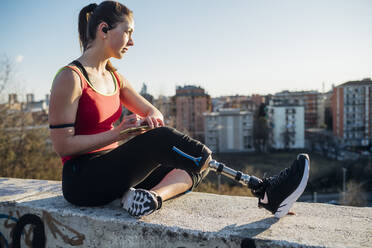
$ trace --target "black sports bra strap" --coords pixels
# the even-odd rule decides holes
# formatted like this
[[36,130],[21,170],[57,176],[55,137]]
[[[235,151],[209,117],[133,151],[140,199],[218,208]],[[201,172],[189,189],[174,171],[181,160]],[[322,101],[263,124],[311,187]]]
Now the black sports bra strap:
[[81,70],[83,74],[89,82],[90,82],[87,72],[83,66],[79,61],[75,60],[72,62],[70,63],[76,66]]

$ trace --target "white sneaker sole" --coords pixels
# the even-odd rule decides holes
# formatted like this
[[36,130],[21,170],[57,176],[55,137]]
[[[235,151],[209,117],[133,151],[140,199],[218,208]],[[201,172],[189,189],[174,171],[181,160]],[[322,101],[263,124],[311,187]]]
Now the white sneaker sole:
[[157,206],[156,200],[152,194],[149,191],[140,189],[134,189],[136,190],[131,189],[127,194],[125,197],[125,201],[121,204],[123,204],[123,208],[128,211],[129,214],[134,217],[139,217],[151,214],[153,212],[156,210],[156,204]]
[[283,207],[279,207],[275,213],[275,217],[280,218],[281,218],[287,214],[292,206],[302,194],[306,187],[309,176],[310,162],[310,160],[307,154],[299,154],[297,158],[301,155],[303,155],[306,157],[305,166],[304,172],[300,183],[296,190],[285,199],[285,200],[279,205]]

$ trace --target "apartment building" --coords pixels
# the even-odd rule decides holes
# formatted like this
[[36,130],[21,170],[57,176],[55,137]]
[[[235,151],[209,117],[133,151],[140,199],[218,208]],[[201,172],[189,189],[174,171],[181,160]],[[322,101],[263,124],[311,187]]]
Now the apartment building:
[[299,91],[293,92],[287,91],[283,91],[275,94],[272,98],[272,103],[269,105],[293,105],[304,106],[305,116],[305,129],[319,127],[320,121],[318,120],[319,116],[323,116],[325,112],[317,113],[325,110],[319,106],[321,97],[321,93],[317,91]]
[[268,108],[268,121],[270,129],[271,129],[269,137],[270,143],[273,148],[278,149],[287,149],[304,148],[305,144],[305,119],[304,106],[289,105],[277,106],[270,105]]
[[18,100],[18,95],[14,93],[12,93],[8,95],[8,99],[7,108],[11,111],[18,111],[35,112],[43,112],[48,113],[49,107],[49,102],[50,96],[49,94],[45,95],[45,100],[35,101],[34,94],[30,93],[26,95],[26,102],[22,102]]
[[49,94],[45,95],[45,100],[35,101],[34,94],[30,93],[28,94],[26,94],[26,102],[23,107],[23,108],[25,111],[34,112],[44,112],[48,113],[49,109],[49,104],[50,96]]
[[212,99],[213,111],[217,111],[222,108],[226,109],[229,108],[238,108],[242,110],[254,112],[257,110],[260,105],[260,104],[264,102],[264,97],[260,95],[256,94],[254,94],[250,96],[239,95],[227,96],[222,96],[215,98]]
[[188,133],[192,137],[203,142],[204,140],[204,119],[203,112],[211,112],[211,97],[207,94],[206,94],[204,89],[200,87],[189,85],[185,86],[178,86],[176,89],[176,94],[174,97],[176,108],[176,128],[181,131]]
[[[13,115],[14,118],[17,114],[21,113],[25,114],[22,121],[28,121],[32,120],[32,125],[36,126],[41,125],[46,125],[48,121],[49,103],[50,96],[48,93],[45,97],[45,100],[35,101],[34,94],[30,93],[31,94],[26,94],[26,102],[20,101],[18,99],[18,95],[13,93],[8,95],[8,102],[4,104],[0,104],[6,108],[8,114]],[[19,119],[18,117],[15,119]],[[28,128],[30,127],[25,127]]]
[[17,94],[16,94],[13,93],[8,95],[8,104],[7,102],[6,106],[8,109],[8,111],[20,111],[22,108],[22,102],[20,102],[19,103],[18,98]]
[[370,78],[367,78],[360,81],[350,81],[333,88],[332,104],[333,122],[333,131],[334,135],[342,139],[348,146],[368,146],[372,144],[372,82]]
[[253,151],[253,113],[249,111],[242,111],[239,109],[233,109],[221,109],[217,112],[207,113],[204,114],[205,120],[205,144],[214,152],[240,152]]

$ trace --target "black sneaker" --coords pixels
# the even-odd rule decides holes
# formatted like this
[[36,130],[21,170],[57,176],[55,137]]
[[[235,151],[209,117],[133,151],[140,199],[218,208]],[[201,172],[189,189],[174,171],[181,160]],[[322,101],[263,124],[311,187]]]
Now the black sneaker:
[[157,201],[157,196],[155,195],[151,192],[147,190],[130,188],[126,194],[124,195],[121,203],[123,208],[128,211],[129,214],[134,217],[140,217],[145,216],[150,214],[159,208],[158,199]]
[[[280,218],[286,215],[289,211],[293,204],[301,195],[305,189],[309,176],[310,162],[308,154],[299,154],[296,159],[293,163],[291,167],[284,170],[278,175],[264,179],[262,186],[264,190],[260,196],[258,206],[266,209],[273,213],[275,217]],[[267,195],[267,203],[262,202],[264,198],[265,192]]]

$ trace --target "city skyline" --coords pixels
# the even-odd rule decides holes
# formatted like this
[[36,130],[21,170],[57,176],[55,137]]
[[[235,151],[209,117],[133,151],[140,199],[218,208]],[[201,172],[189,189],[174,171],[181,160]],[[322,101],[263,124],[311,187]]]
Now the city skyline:
[[[129,79],[135,89],[139,91],[144,82],[148,85],[149,93],[155,96],[175,94],[176,86],[191,85],[201,86],[213,97],[228,95],[272,94],[285,90],[295,91],[308,90],[322,91],[323,83],[326,91],[330,90],[332,84],[337,85],[350,81],[371,77],[372,62],[369,58],[372,43],[371,24],[367,18],[372,6],[371,1],[292,1],[191,1],[183,2],[163,1],[157,2],[128,0],[124,2],[134,13],[135,20],[134,45],[122,60],[113,59],[113,64]],[[7,33],[0,41],[0,54],[7,56],[12,60],[15,71],[14,79],[17,84],[12,85],[8,91],[35,93],[35,99],[42,99],[48,94],[54,75],[60,67],[68,63],[80,55],[77,32],[77,17],[79,12],[88,2],[71,0],[60,2],[36,1],[6,1],[0,15],[2,22],[7,24]]]

